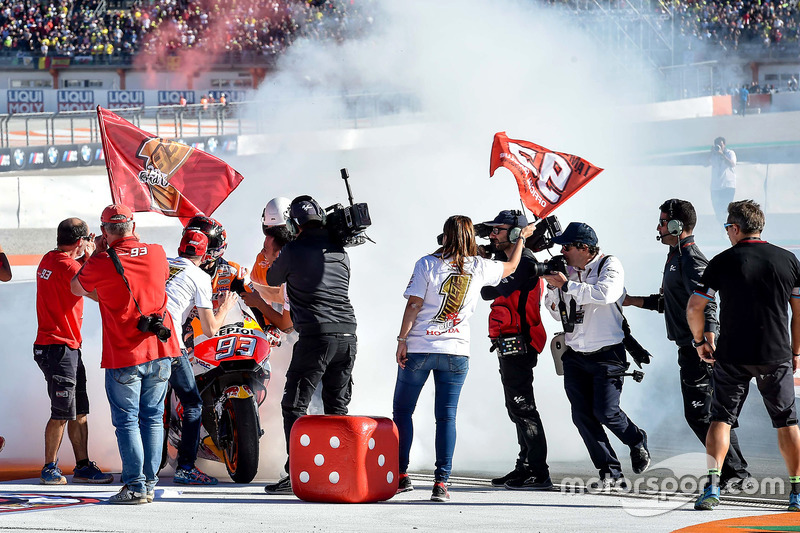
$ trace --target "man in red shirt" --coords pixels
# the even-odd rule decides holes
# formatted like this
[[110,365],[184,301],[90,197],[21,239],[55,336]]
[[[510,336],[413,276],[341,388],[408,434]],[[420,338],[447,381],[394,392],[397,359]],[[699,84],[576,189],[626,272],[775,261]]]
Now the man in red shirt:
[[177,337],[171,334],[173,327],[171,315],[166,312],[167,300],[165,285],[170,273],[165,252],[160,245],[142,243],[134,233],[135,226],[131,210],[125,206],[116,204],[106,207],[101,216],[102,237],[95,252],[72,280],[71,287],[75,295],[86,295],[96,290],[103,328],[103,347],[101,367],[106,369],[106,390],[122,463],[122,490],[109,499],[109,503],[126,504],[148,503],[153,501],[163,443],[163,411],[172,358],[181,355]]
[[45,428],[45,462],[40,478],[41,484],[67,484],[66,479],[57,465],[57,457],[66,426],[76,460],[73,482],[112,483],[113,475],[101,473],[94,462],[88,460],[88,428],[87,415],[89,411],[85,368],[81,357],[83,306],[83,298],[72,293],[70,289],[71,280],[87,257],[95,250],[94,236],[89,234],[87,224],[79,218],[69,218],[60,223],[57,230],[57,247],[43,257],[37,269],[37,297],[36,302],[38,331],[34,346],[34,358],[44,375],[51,404],[51,416]]

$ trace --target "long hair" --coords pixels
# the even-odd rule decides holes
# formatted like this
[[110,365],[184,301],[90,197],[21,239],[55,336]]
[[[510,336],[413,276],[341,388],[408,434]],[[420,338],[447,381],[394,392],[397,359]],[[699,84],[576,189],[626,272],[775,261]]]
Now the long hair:
[[443,230],[444,236],[443,241],[444,245],[433,254],[452,262],[460,274],[464,274],[464,262],[467,257],[477,255],[477,247],[473,223],[469,217],[460,215],[453,215],[445,221]]

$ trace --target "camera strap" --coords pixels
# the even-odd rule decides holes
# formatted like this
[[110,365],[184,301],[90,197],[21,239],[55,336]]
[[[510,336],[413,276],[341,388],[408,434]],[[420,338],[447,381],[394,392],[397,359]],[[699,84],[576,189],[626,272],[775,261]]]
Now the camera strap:
[[117,272],[120,274],[131,297],[140,315],[141,316],[145,316],[140,307],[132,292],[127,279],[124,273],[124,269],[116,252],[113,248],[110,247],[106,250],[113,263]]

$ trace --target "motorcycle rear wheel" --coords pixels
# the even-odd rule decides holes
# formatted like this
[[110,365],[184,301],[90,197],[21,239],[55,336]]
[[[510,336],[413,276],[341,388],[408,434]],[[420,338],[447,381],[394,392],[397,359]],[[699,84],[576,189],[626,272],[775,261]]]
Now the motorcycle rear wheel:
[[250,483],[257,473],[259,456],[259,440],[260,434],[255,399],[251,398],[230,398],[224,402],[222,421],[225,427],[226,437],[222,449],[226,466],[231,479],[238,483]]

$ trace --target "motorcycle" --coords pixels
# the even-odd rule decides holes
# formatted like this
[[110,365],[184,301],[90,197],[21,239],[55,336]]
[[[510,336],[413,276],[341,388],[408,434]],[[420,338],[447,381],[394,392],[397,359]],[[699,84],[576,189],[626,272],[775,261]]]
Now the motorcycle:
[[[270,324],[263,329],[249,309],[239,299],[239,305],[234,307],[226,318],[226,322],[212,338],[204,336],[198,320],[193,326],[195,344],[190,356],[197,385],[203,402],[201,435],[197,458],[223,462],[232,480],[238,483],[250,483],[257,473],[259,457],[259,439],[264,433],[260,425],[258,407],[265,401],[271,373],[269,358],[272,348],[280,345],[280,331]],[[177,447],[180,442],[183,410],[175,392],[170,389],[167,395],[165,409],[165,440],[161,468],[168,462],[175,464],[177,457]]]

